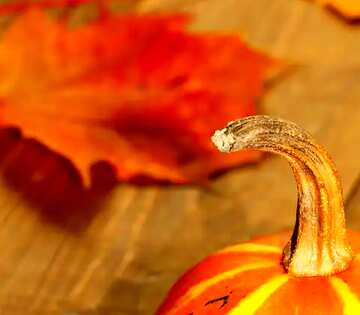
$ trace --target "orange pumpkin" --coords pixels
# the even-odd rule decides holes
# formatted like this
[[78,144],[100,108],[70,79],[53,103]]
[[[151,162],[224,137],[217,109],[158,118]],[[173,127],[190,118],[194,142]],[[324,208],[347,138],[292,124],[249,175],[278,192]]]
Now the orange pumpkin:
[[329,315],[347,314],[360,315],[360,260],[356,255],[360,250],[360,233],[346,231],[341,186],[333,163],[324,149],[314,142],[312,137],[293,123],[265,116],[254,116],[229,123],[227,127],[214,134],[213,141],[222,152],[230,152],[242,149],[256,149],[280,154],[288,160],[294,172],[298,189],[298,204],[296,222],[293,233],[284,233],[256,239],[250,242],[229,247],[210,256],[187,272],[173,287],[158,311],[156,315],[201,315],[205,314],[260,315],[324,314]]

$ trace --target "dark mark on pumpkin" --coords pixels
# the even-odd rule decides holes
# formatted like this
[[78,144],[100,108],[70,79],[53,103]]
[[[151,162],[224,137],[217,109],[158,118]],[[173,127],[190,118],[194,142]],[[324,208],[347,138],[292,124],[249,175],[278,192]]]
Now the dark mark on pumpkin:
[[219,308],[221,309],[222,308],[227,304],[231,293],[230,291],[230,294],[217,298],[210,300],[205,303],[205,306],[212,304],[214,304],[218,302],[222,302],[222,303]]

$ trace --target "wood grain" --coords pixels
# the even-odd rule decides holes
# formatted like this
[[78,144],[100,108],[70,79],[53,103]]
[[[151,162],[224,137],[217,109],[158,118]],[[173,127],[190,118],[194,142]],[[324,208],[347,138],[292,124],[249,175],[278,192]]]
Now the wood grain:
[[[31,141],[23,141],[15,131],[4,131],[1,135],[0,219],[2,223],[0,230],[0,314],[93,315],[145,315],[152,314],[170,286],[183,271],[210,252],[232,243],[245,240],[255,235],[274,232],[291,227],[295,216],[296,194],[294,181],[286,162],[270,156],[260,164],[234,170],[214,179],[209,187],[187,186],[138,186],[114,183],[110,169],[103,165],[95,166],[93,178],[95,185],[90,192],[83,191],[71,165]],[[360,153],[358,137],[360,130],[360,91],[358,87],[360,71],[360,28],[356,25],[348,25],[329,12],[302,0],[242,0],[197,0],[146,0],[141,7],[142,11],[169,9],[185,11],[194,15],[193,31],[239,32],[251,45],[267,51],[296,65],[292,72],[273,84],[258,106],[262,112],[295,121],[311,132],[331,153],[342,177],[345,195],[348,199],[348,215],[351,228],[359,228],[360,205],[359,164],[357,157]]]

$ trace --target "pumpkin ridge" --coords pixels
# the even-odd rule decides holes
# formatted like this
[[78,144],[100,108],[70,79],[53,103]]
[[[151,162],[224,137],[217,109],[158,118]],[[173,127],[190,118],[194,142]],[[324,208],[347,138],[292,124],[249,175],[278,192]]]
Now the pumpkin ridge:
[[333,276],[333,277],[328,278],[332,286],[341,300],[344,306],[344,314],[347,315],[355,315],[360,314],[360,301],[357,295],[354,293],[346,282],[338,277]]
[[282,286],[289,280],[289,276],[287,274],[283,274],[274,277],[269,280],[256,289],[239,302],[227,315],[252,315],[263,305],[266,300]]
[[277,246],[266,244],[260,244],[248,242],[249,243],[245,243],[234,245],[229,246],[215,253],[216,254],[228,253],[233,252],[250,252],[262,254],[263,253],[267,253],[282,254],[282,248]]
[[245,272],[252,271],[260,269],[267,269],[272,268],[278,266],[278,262],[274,261],[260,261],[243,265],[240,267],[231,269],[220,273],[191,287],[190,289],[175,302],[175,307],[171,309],[172,310],[166,314],[171,315],[177,312],[181,309],[185,307],[194,299],[195,299],[208,289],[222,281],[233,277]]

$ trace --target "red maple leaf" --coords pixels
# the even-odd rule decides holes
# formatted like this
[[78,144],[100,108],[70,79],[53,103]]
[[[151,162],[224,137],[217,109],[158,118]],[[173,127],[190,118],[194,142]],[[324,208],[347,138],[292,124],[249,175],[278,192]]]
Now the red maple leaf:
[[210,141],[211,133],[230,120],[255,113],[254,102],[262,93],[263,82],[268,72],[276,63],[270,58],[249,48],[235,35],[193,34],[184,30],[188,19],[183,16],[112,16],[71,30],[63,23],[51,19],[42,11],[30,10],[17,18],[3,35],[0,44],[0,126],[14,126],[20,128],[25,136],[38,140],[54,151],[70,159],[83,177],[85,183],[89,184],[89,167],[99,161],[107,161],[112,164],[119,179],[127,180],[140,175],[180,183],[196,181],[218,170],[256,159],[260,156],[254,152],[225,155],[218,153]]

